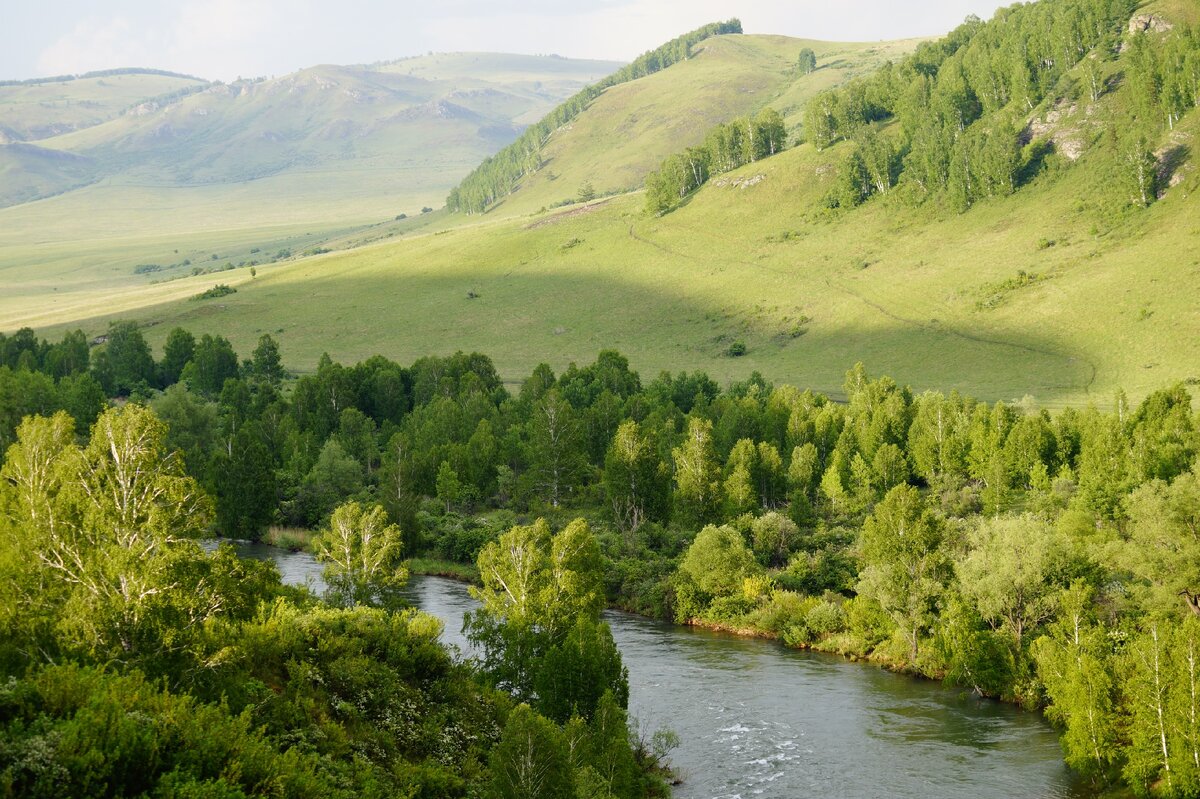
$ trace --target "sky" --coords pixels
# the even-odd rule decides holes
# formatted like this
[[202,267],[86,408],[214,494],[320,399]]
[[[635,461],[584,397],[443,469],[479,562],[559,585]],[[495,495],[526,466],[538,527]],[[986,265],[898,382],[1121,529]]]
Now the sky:
[[944,34],[971,13],[987,18],[1002,4],[993,0],[922,0],[907,4],[892,0],[497,0],[133,0],[58,0],[52,4],[0,0],[0,79],[19,79],[131,66],[165,69],[217,80],[278,75],[322,63],[349,64],[388,60],[427,52],[484,51],[561,55],[570,57],[627,60],[683,32],[713,21],[739,16],[747,33],[771,33],[826,40],[867,41]]

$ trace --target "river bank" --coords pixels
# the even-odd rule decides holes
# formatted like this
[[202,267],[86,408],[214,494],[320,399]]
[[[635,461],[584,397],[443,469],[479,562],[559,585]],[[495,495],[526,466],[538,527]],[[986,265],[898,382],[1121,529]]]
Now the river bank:
[[[753,796],[895,797],[899,799],[939,799],[969,795],[981,799],[1019,796],[1034,799],[1083,799],[1097,794],[1062,764],[1056,733],[1038,715],[952,690],[929,680],[917,680],[834,655],[782,646],[766,635],[738,636],[733,631],[686,626],[611,609],[605,613],[630,674],[630,710],[644,736],[663,726],[675,730],[683,744],[670,758],[684,781],[674,794],[680,799],[724,799]],[[443,640],[469,656],[473,649],[460,630],[463,616],[477,605],[463,586],[470,576],[437,560],[412,564],[409,594],[414,604],[444,622]],[[238,545],[243,555],[276,561],[287,582],[320,588],[320,566],[311,555],[258,545]],[[427,571],[448,572],[450,577],[424,576]]]

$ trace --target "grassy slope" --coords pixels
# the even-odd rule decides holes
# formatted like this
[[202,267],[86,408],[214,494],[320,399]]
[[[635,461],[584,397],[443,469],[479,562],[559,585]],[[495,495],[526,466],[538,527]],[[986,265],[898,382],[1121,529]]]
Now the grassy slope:
[[[699,143],[714,125],[740,115],[752,113],[769,104],[777,106],[795,126],[805,101],[813,94],[903,55],[916,45],[913,41],[863,44],[810,41],[781,36],[735,35],[716,37],[699,45],[696,55],[662,73],[611,88],[590,106],[587,112],[553,135],[544,150],[545,167],[527,178],[519,190],[499,204],[491,213],[501,215],[529,213],[577,196],[580,186],[589,182],[600,194],[639,188],[646,174],[658,166],[665,157],[681,148]],[[820,70],[799,79],[793,66],[801,48],[812,47],[818,55]]]

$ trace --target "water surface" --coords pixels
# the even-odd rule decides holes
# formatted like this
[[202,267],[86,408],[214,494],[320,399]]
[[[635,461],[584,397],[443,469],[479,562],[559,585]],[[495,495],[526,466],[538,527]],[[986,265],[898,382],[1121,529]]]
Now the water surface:
[[[674,794],[681,799],[749,799],[753,797],[798,797],[928,799],[1074,799],[1091,795],[1064,766],[1056,735],[1041,717],[1006,705],[970,697],[932,682],[910,678],[832,656],[796,651],[775,643],[691,629],[612,611],[605,613],[630,676],[630,713],[648,733],[664,725],[676,731],[683,742],[670,758],[685,780]],[[476,606],[463,585],[438,577],[413,577],[408,590],[414,604],[445,622],[443,640],[468,657],[473,651],[461,632],[463,614]],[[242,554],[276,561],[286,582],[322,588],[318,566],[309,555],[244,544]]]

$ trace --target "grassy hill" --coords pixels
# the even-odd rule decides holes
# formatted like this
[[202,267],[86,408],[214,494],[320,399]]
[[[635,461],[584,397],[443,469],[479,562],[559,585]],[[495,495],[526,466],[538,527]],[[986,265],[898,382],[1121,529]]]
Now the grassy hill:
[[[815,93],[872,70],[911,51],[917,41],[877,43],[834,43],[764,35],[725,35],[706,40],[696,47],[692,57],[662,72],[607,89],[580,117],[553,133],[543,150],[544,166],[523,181],[518,191],[498,203],[491,213],[505,215],[529,213],[574,199],[586,183],[601,195],[635,190],[663,158],[683,147],[697,144],[714,124],[773,105],[795,126],[804,103]],[[810,75],[798,75],[795,64],[799,51],[807,46],[817,52],[819,69]]]
[[155,71],[118,70],[111,72],[56,78],[0,83],[0,144],[35,141],[94,126],[111,120],[143,103],[158,101],[203,87],[207,82],[196,78]]
[[[956,388],[987,399],[1033,399],[1047,406],[1107,403],[1119,387],[1136,398],[1173,381],[1200,382],[1200,318],[1192,298],[1200,275],[1200,215],[1196,199],[1200,176],[1189,155],[1200,126],[1200,114],[1192,112],[1153,142],[1162,168],[1171,160],[1159,202],[1138,210],[1114,187],[1115,147],[1106,131],[1124,113],[1130,89],[1121,81],[1128,56],[1107,63],[1110,89],[1096,102],[1077,98],[1075,73],[1025,117],[1031,138],[1050,144],[1037,176],[1010,196],[980,201],[961,215],[937,202],[911,206],[894,192],[850,210],[826,210],[824,201],[855,144],[843,141],[819,152],[808,143],[714,178],[672,214],[647,217],[641,192],[520,216],[557,195],[553,183],[594,180],[604,158],[638,175],[635,153],[685,141],[646,120],[655,103],[672,102],[663,118],[722,118],[758,105],[727,106],[739,92],[705,91],[705,58],[775,66],[755,91],[759,105],[766,94],[790,119],[812,90],[799,76],[781,77],[796,40],[736,35],[717,39],[687,62],[607,92],[552,142],[548,167],[490,215],[433,215],[368,234],[348,233],[344,242],[383,241],[262,269],[254,280],[242,270],[220,280],[238,287],[237,294],[203,303],[186,300],[216,281],[204,276],[110,294],[101,313],[85,290],[0,314],[0,326],[33,323],[53,333],[70,324],[98,333],[111,317],[132,316],[145,322],[151,341],[161,342],[173,325],[226,335],[245,352],[264,331],[277,337],[290,367],[311,368],[322,351],[347,361],[381,352],[402,361],[461,349],[488,352],[508,379],[519,379],[541,360],[558,369],[611,346],[623,351],[643,373],[699,368],[724,381],[752,373],[837,394],[845,370],[858,360],[917,388]],[[627,133],[604,142],[584,132],[622,126]],[[876,59],[886,50],[879,45],[842,51]],[[739,74],[749,76],[727,64],[709,74]],[[845,76],[861,72],[845,54]],[[734,342],[745,344],[745,356],[729,355]],[[1169,15],[1166,1],[1148,8]]]

